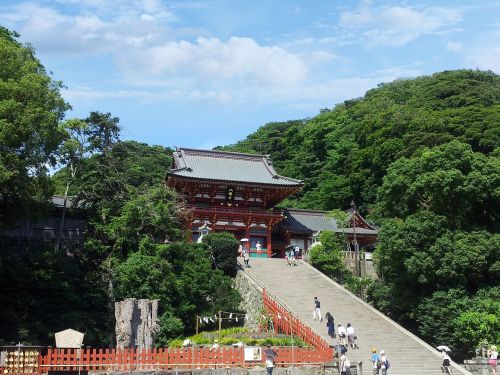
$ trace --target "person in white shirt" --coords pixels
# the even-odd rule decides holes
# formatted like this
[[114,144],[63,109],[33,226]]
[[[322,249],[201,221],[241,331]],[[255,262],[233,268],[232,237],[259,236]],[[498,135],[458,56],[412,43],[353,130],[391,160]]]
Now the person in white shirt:
[[244,264],[246,268],[249,268],[249,264],[250,254],[248,250],[246,249],[244,249],[243,252]]
[[354,349],[358,346],[355,343],[355,339],[356,337],[354,327],[350,324],[352,323],[348,323],[347,326],[346,330],[349,346],[352,348],[350,349]]
[[380,353],[380,358],[382,363],[381,365],[382,375],[386,375],[389,367],[389,362],[386,355],[384,350],[381,350]]
[[316,297],[314,297],[314,303],[313,318],[315,322],[317,316],[318,320],[322,321],[321,311],[320,309],[321,305],[319,299]]
[[265,361],[266,367],[267,375],[272,375],[273,370],[275,366],[275,359],[277,355],[276,351],[272,349],[271,345],[268,344],[264,354],[265,354],[266,358],[266,363]]
[[260,241],[258,241],[256,245],[257,255],[259,257],[261,256],[262,252],[262,244],[261,246]]
[[496,369],[498,356],[497,347],[493,345],[488,351],[488,356],[489,358],[488,363],[492,369],[493,375],[496,375]]
[[340,359],[340,367],[339,365],[341,375],[349,375],[351,374],[350,367],[351,366],[350,362],[346,356],[347,355],[343,354]]
[[347,333],[345,328],[340,322],[338,325],[337,331],[340,343],[345,346],[346,344]]
[[214,344],[211,346],[210,351],[215,351],[219,350],[219,347],[218,340],[214,340]]

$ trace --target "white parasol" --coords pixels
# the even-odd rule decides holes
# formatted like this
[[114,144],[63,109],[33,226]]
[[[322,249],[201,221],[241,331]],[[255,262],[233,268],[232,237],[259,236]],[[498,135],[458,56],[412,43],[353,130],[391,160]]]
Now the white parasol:
[[435,348],[441,351],[451,352],[451,350],[448,346],[442,345],[438,346]]
[[250,240],[247,238],[243,238],[239,241],[243,242],[247,242]]

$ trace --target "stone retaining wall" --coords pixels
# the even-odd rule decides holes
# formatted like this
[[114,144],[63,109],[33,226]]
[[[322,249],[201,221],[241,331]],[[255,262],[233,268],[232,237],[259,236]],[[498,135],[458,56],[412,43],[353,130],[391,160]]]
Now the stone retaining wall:
[[[475,375],[488,375],[493,373],[491,368],[492,367],[488,365],[488,359],[479,357],[477,358],[473,358],[469,360],[465,360],[464,363],[464,367],[469,371]],[[497,366],[497,373],[499,373],[500,366]]]
[[[201,369],[189,369],[167,370],[134,371],[130,372],[89,372],[88,375],[266,375],[266,369],[263,367],[258,366],[251,368],[239,368]],[[337,369],[332,367],[314,366],[305,366],[303,367],[289,367],[285,368],[279,367],[274,369],[273,375],[338,375],[339,373]],[[357,375],[355,367],[351,367],[351,372],[353,375]]]
[[[263,298],[262,291],[254,281],[250,279],[248,275],[246,275],[244,271],[238,270],[237,274],[234,281],[234,286],[239,292],[242,298],[239,308],[246,312],[250,316],[260,316],[263,305]],[[251,329],[255,329],[259,326],[256,319],[253,323],[251,319],[247,319],[243,325]]]

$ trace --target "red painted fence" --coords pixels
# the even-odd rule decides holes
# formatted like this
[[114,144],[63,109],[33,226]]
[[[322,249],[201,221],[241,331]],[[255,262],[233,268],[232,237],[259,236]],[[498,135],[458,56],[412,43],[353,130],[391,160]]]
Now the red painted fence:
[[47,355],[41,357],[41,365],[43,372],[52,371],[84,370],[95,371],[129,371],[141,369],[172,369],[176,367],[192,367],[196,368],[219,367],[231,367],[242,366],[244,362],[243,349],[228,347],[215,351],[211,351],[207,348],[190,348],[186,349],[166,348],[136,350],[126,349],[122,350],[106,349],[81,349],[81,356],[79,349],[49,349]]
[[273,299],[264,288],[263,293],[263,303],[265,311],[269,314],[273,321],[274,329],[281,333],[298,337],[302,340],[316,349],[318,358],[318,362],[329,362],[333,360],[334,350],[324,338],[323,338],[310,327],[304,323],[298,318],[292,315],[286,307]]
[[[216,368],[251,367],[264,364],[265,354],[260,361],[244,361],[244,348],[223,347],[216,351],[212,351],[208,348],[200,347],[195,347],[186,349],[166,348],[137,350],[93,349],[48,349],[47,355],[40,355],[37,366],[33,368],[31,374],[40,374],[49,371],[102,371],[127,371],[153,369],[196,368]],[[323,364],[325,360],[322,352],[312,348],[284,347],[276,347],[276,365],[282,367],[289,366],[293,364],[298,366],[306,364]],[[18,372],[17,368],[8,369],[4,367],[0,372],[8,374],[27,374],[28,372]]]
[[[165,348],[137,350],[93,349],[48,349],[47,354],[39,356],[37,366],[33,368],[31,374],[40,374],[49,371],[103,371],[124,371],[160,369],[191,368],[216,368],[251,367],[264,364],[265,354],[260,361],[244,361],[244,348],[222,347],[216,351],[212,351],[208,348],[200,347],[187,348],[189,349]],[[284,347],[276,347],[276,365],[282,367],[293,365],[299,366],[307,364],[322,365],[325,361],[325,352],[312,348]],[[7,374],[27,374],[26,370],[19,373],[17,368],[8,369],[4,367],[0,371]]]

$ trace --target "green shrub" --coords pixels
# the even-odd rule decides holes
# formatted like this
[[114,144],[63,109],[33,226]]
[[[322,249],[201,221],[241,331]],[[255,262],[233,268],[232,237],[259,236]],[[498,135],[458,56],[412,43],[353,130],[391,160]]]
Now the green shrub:
[[223,271],[227,276],[235,276],[236,272],[236,266],[239,243],[232,234],[225,232],[221,232],[219,233],[212,233],[203,237],[203,243],[207,244],[211,252],[215,267]]
[[311,247],[309,254],[309,258],[312,265],[329,277],[340,283],[343,283],[345,279],[351,275],[344,264],[342,256],[343,240],[341,236],[331,231],[323,231],[320,235],[321,244]]
[[160,318],[160,330],[156,341],[158,346],[170,346],[171,339],[181,336],[184,330],[184,325],[182,321],[171,313],[169,312],[163,314]]

